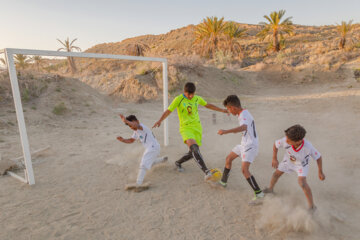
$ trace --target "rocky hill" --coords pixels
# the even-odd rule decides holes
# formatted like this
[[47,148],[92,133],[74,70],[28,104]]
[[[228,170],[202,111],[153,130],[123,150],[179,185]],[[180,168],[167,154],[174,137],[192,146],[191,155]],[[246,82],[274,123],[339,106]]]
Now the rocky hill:
[[[147,35],[126,39],[120,42],[98,44],[86,50],[85,52],[129,55],[129,49],[136,44],[146,46],[145,56],[158,57],[166,57],[169,62],[169,86],[170,94],[178,93],[185,81],[194,81],[203,86],[203,94],[213,96],[219,91],[219,86],[225,90],[236,89],[238,93],[246,94],[251,92],[254,86],[263,87],[274,82],[284,84],[303,83],[341,82],[352,76],[350,68],[359,68],[360,46],[360,25],[355,25],[348,38],[346,48],[342,50],[338,49],[339,35],[336,30],[336,26],[305,26],[295,25],[294,35],[286,37],[285,46],[280,52],[276,53],[269,50],[269,43],[260,41],[255,35],[261,30],[261,25],[240,24],[240,27],[246,29],[246,35],[239,40],[242,50],[239,56],[231,57],[219,51],[212,60],[198,55],[199,47],[195,45],[194,24],[159,35]],[[52,73],[77,78],[104,93],[127,101],[140,102],[155,99],[159,99],[162,94],[162,77],[161,64],[156,63],[110,60],[84,59],[75,59],[78,70],[75,75],[71,75],[67,68],[66,60],[58,61],[51,60],[47,64],[46,70]]]

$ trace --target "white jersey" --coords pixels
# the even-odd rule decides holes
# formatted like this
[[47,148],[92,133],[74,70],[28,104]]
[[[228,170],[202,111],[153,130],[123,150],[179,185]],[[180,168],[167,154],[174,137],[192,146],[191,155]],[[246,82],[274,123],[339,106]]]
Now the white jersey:
[[241,126],[245,124],[247,125],[247,130],[243,132],[242,140],[241,142],[241,146],[246,147],[258,147],[258,136],[256,131],[254,119],[248,110],[244,109],[239,115],[238,117],[239,125]]
[[133,133],[132,138],[140,141],[146,149],[157,148],[161,147],[160,146],[160,144],[159,144],[151,130],[143,124],[140,123],[140,126],[144,129],[142,130],[139,129]]
[[289,145],[286,141],[286,137],[283,138],[275,141],[275,145],[278,149],[281,147],[285,149],[284,161],[290,162],[288,163],[298,166],[305,167],[309,164],[309,160],[310,156],[313,160],[318,160],[321,156],[321,154],[314,148],[310,142],[305,139],[303,141],[301,145],[296,149],[291,145]]

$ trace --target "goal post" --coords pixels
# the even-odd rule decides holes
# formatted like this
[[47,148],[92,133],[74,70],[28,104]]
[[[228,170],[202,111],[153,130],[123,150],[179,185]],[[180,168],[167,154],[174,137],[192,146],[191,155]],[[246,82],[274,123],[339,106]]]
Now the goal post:
[[[8,69],[12,91],[14,102],[20,137],[25,165],[25,176],[24,178],[12,172],[8,172],[9,175],[17,179],[30,185],[35,184],[35,179],[32,164],[29,142],[26,127],[20,93],[18,80],[16,70],[16,66],[14,62],[14,55],[16,54],[31,55],[56,57],[70,57],[87,58],[108,59],[123,60],[140,61],[161,62],[163,70],[163,107],[165,112],[168,106],[168,67],[166,58],[157,58],[137,56],[118,55],[108,54],[103,54],[79,52],[66,52],[42,50],[7,48],[4,49],[0,49],[0,54],[4,53]],[[164,145],[168,147],[169,143],[168,124],[168,119],[164,119]]]

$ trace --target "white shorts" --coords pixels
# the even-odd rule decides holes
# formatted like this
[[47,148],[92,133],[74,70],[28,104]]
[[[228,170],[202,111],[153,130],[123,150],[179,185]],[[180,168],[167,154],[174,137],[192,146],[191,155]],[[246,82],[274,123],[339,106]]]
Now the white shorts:
[[232,153],[233,152],[239,156],[240,156],[243,162],[247,162],[252,163],[258,154],[258,147],[256,146],[245,147],[241,145],[237,145],[232,149]]
[[141,164],[140,163],[140,168],[144,168],[149,169],[151,168],[154,162],[155,161],[156,161],[160,153],[160,147],[153,147],[155,148],[150,148],[146,149],[142,157]]
[[290,163],[290,160],[286,158],[284,158],[282,162],[279,165],[277,169],[282,172],[288,173],[295,172],[296,172],[298,176],[306,177],[308,173],[309,169],[309,164],[308,164],[304,167],[301,165],[296,165],[292,163]]

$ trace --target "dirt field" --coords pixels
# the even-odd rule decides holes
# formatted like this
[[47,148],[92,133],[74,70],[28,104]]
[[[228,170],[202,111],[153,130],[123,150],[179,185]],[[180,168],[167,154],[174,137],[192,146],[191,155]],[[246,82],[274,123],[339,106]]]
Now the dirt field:
[[[240,160],[234,162],[227,189],[215,189],[203,181],[203,175],[193,160],[185,164],[185,173],[174,172],[174,162],[187,151],[180,138],[176,113],[170,115],[170,146],[162,149],[162,154],[169,156],[169,161],[150,170],[144,179],[153,185],[148,191],[137,193],[124,191],[125,184],[135,181],[138,166],[143,150],[141,144],[126,145],[116,141],[116,136],[131,137],[132,131],[119,120],[118,113],[137,115],[141,122],[150,127],[162,113],[162,102],[138,104],[114,103],[89,88],[72,84],[68,89],[73,88],[74,99],[65,98],[66,90],[51,98],[65,101],[66,106],[72,106],[66,114],[59,116],[53,114],[49,95],[25,106],[25,112],[31,149],[35,150],[50,145],[50,150],[33,160],[36,182],[34,186],[29,187],[8,176],[0,176],[0,239],[209,239],[358,239],[360,216],[359,210],[360,204],[360,157],[358,145],[360,108],[359,88],[348,89],[346,84],[334,84],[330,86],[316,85],[305,87],[298,85],[271,89],[253,85],[255,90],[246,95],[239,94],[243,104],[254,116],[260,140],[260,152],[251,170],[262,188],[268,185],[272,174],[271,162],[273,141],[283,136],[283,130],[296,123],[302,124],[308,132],[306,137],[322,154],[326,179],[323,183],[318,179],[316,162],[311,162],[308,179],[318,210],[314,216],[308,215],[305,196],[297,183],[296,175],[285,175],[279,180],[274,197],[266,196],[263,206],[250,207],[247,203],[253,197],[250,188],[241,173]],[[217,130],[237,126],[236,118],[216,113],[217,125],[212,124],[212,112],[203,108],[200,113],[204,130],[201,151],[209,167],[223,168],[226,155],[230,152],[233,146],[240,143],[241,135],[217,136]],[[21,156],[21,151],[14,112],[10,106],[1,106],[1,123],[0,150],[4,160]],[[226,96],[226,91],[207,99],[220,107],[220,100]],[[153,131],[162,144],[163,132],[162,128]]]

